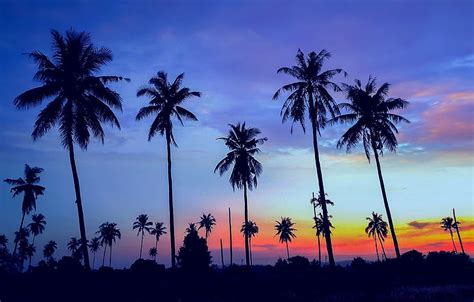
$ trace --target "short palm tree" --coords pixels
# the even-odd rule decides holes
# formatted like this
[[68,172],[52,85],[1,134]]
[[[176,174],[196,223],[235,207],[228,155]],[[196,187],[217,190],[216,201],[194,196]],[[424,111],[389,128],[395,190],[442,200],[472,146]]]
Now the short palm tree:
[[457,225],[454,223],[454,219],[451,217],[446,217],[441,219],[441,228],[445,231],[449,231],[451,238],[454,252],[457,253],[457,249],[455,244],[453,234],[453,230],[456,229]]
[[34,245],[32,244],[28,244],[25,250],[25,256],[28,257],[29,261],[28,262],[28,267],[31,267],[31,264],[32,258],[36,252],[36,249]]
[[153,247],[149,249],[149,254],[153,259],[156,263],[157,249],[156,247]]
[[200,97],[200,92],[192,91],[186,87],[182,87],[182,82],[184,77],[184,73],[180,74],[171,84],[168,80],[167,73],[160,71],[153,77],[149,81],[149,85],[141,88],[137,92],[137,97],[145,96],[150,99],[149,105],[141,108],[136,117],[137,121],[153,115],[154,119],[150,127],[148,137],[149,142],[158,133],[166,138],[168,170],[168,182],[170,225],[171,261],[172,267],[176,267],[175,235],[174,226],[174,215],[172,181],[171,145],[177,146],[173,133],[173,119],[177,119],[183,126],[183,119],[197,121],[197,117],[193,113],[182,107],[183,102],[193,97]]
[[68,250],[71,252],[71,256],[76,259],[79,260],[82,258],[81,249],[80,251],[81,245],[81,240],[79,240],[75,237],[71,237],[67,245]]
[[48,260],[54,259],[53,258],[53,256],[57,248],[57,243],[54,241],[49,241],[44,247],[43,252],[43,256]]
[[44,215],[40,214],[33,214],[32,217],[32,222],[27,226],[31,235],[33,235],[32,243],[34,246],[35,239],[37,235],[42,234],[45,229],[46,222],[45,219]]
[[145,232],[149,233],[152,229],[153,222],[149,221],[148,220],[148,216],[145,214],[140,214],[136,219],[136,220],[133,224],[133,230],[137,229],[137,235],[138,237],[141,233],[141,244],[139,257],[141,260],[142,256],[142,252],[144,236]]
[[296,230],[293,226],[295,225],[289,217],[283,217],[282,216],[281,221],[276,221],[275,230],[278,232],[274,235],[279,237],[279,241],[286,244],[287,255],[287,259],[289,259],[290,258],[289,249],[288,243],[292,241],[292,239],[296,238],[295,232]]
[[[241,124],[239,122],[235,125],[229,124],[230,130],[227,137],[218,138],[222,140],[230,151],[227,154],[215,167],[214,172],[218,171],[221,176],[232,167],[232,171],[229,180],[234,192],[236,187],[243,190],[244,196],[244,210],[245,224],[249,223],[247,190],[252,190],[257,187],[257,180],[263,170],[261,163],[254,156],[262,151],[257,146],[263,144],[267,139],[266,137],[262,138],[256,138],[262,132],[256,128],[247,128],[245,122]],[[245,245],[246,265],[250,266],[249,237],[245,233]]]
[[[156,251],[158,251],[157,248],[158,243],[160,239],[160,237],[167,233],[166,231],[166,227],[164,227],[164,223],[162,222],[156,222],[153,228],[151,229],[150,234],[154,236],[155,236],[155,247]],[[156,261],[156,256],[155,259]]]
[[[29,214],[33,209],[36,209],[36,202],[39,195],[43,195],[45,188],[42,186],[38,185],[40,178],[39,174],[44,170],[38,167],[30,167],[29,165],[25,165],[24,174],[24,178],[12,179],[5,179],[4,181],[9,184],[13,186],[10,191],[12,192],[14,197],[20,194],[23,194],[22,211],[22,216],[19,229],[20,231],[23,227],[25,215]],[[15,256],[17,248],[17,242],[15,242],[13,253]]]
[[383,243],[388,234],[387,224],[382,218],[382,214],[377,214],[379,213],[372,212],[372,217],[368,217],[366,218],[369,222],[366,228],[365,227],[365,232],[369,237],[373,237],[375,245],[378,262],[380,259],[378,249],[377,240],[378,240],[382,249],[383,255],[386,261],[387,257],[384,248]]
[[[324,49],[318,53],[314,52],[310,52],[306,58],[301,50],[298,50],[296,57],[297,65],[290,67],[283,67],[278,69],[277,73],[284,73],[296,79],[296,82],[285,85],[277,90],[272,99],[278,99],[282,92],[288,92],[289,94],[281,110],[282,122],[292,121],[291,132],[295,123],[299,123],[305,133],[306,125],[306,113],[312,126],[312,136],[319,191],[322,198],[322,208],[324,220],[328,219],[328,213],[325,201],[325,192],[322,172],[319,155],[318,144],[318,132],[320,135],[320,130],[326,126],[328,114],[332,117],[338,114],[338,109],[334,100],[328,91],[330,89],[336,92],[340,90],[339,86],[331,81],[334,76],[341,73],[345,74],[342,69],[335,69],[322,71],[323,63],[331,56],[329,52]],[[325,236],[329,260],[331,268],[335,266],[330,233],[330,229],[325,229],[326,236]]]
[[249,239],[249,245],[250,261],[251,266],[253,263],[252,244],[252,237],[255,237],[256,235],[259,231],[259,229],[257,225],[254,221],[250,220],[246,223],[244,222],[241,228],[241,231],[243,235],[248,237]]
[[7,247],[8,241],[7,237],[3,234],[1,235],[0,236],[0,249],[6,249]]
[[387,98],[389,90],[389,83],[384,83],[377,90],[376,85],[375,78],[369,77],[367,84],[363,87],[360,80],[356,80],[354,85],[342,84],[350,103],[342,103],[337,106],[347,112],[336,117],[329,122],[332,123],[348,123],[352,125],[342,136],[337,145],[338,149],[346,146],[347,153],[360,142],[363,145],[367,159],[370,161],[370,153],[373,152],[376,162],[379,180],[380,185],[385,208],[397,258],[400,258],[400,253],[398,243],[387,197],[379,159],[379,155],[383,155],[383,150],[395,151],[398,145],[397,139],[395,135],[398,131],[396,124],[409,121],[402,116],[392,113],[392,111],[403,109],[408,105],[408,102],[399,98]]
[[213,215],[209,213],[210,214],[203,214],[200,219],[199,223],[199,227],[198,229],[204,228],[205,230],[205,237],[207,241],[208,237],[212,231],[212,230],[216,223],[216,220]]
[[99,234],[99,238],[101,242],[101,243],[104,247],[104,252],[103,257],[102,266],[104,266],[106,247],[109,246],[109,265],[111,268],[112,250],[112,246],[116,241],[116,240],[121,238],[121,233],[119,229],[117,228],[117,224],[115,223],[111,223],[107,222],[102,224],[99,227],[99,231],[96,232],[96,234]]
[[97,237],[93,237],[90,241],[88,245],[89,249],[93,255],[93,262],[92,269],[96,268],[95,267],[95,262],[96,254],[100,248],[101,244],[100,239]]
[[49,58],[41,52],[33,51],[29,55],[34,61],[38,68],[34,78],[42,83],[41,86],[28,90],[15,98],[14,103],[18,109],[27,109],[41,104],[44,99],[52,99],[40,112],[34,126],[32,136],[35,141],[43,136],[51,129],[58,125],[63,147],[68,150],[74,185],[82,245],[85,268],[90,269],[87,246],[86,232],[79,181],[75,159],[74,148],[75,143],[82,149],[86,150],[92,136],[100,139],[104,143],[104,132],[101,123],[106,123],[120,127],[119,122],[111,108],[122,111],[122,102],[118,93],[107,87],[108,83],[129,79],[116,76],[98,76],[94,75],[102,69],[100,68],[112,60],[112,52],[106,48],[98,48],[94,46],[88,33],[68,30],[64,36],[54,29],[51,33],[53,42],[53,55]]
[[313,227],[315,229],[316,233],[317,240],[318,246],[318,257],[319,265],[321,265],[321,249],[320,236],[323,235],[324,235],[323,224],[323,220],[320,212],[320,217],[316,216],[316,213],[315,215],[313,219],[314,219],[314,223],[315,223]]

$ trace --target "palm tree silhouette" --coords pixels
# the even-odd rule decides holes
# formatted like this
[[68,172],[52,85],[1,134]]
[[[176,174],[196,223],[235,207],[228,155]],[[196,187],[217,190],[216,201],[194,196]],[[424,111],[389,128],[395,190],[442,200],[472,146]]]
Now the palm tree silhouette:
[[3,234],[1,235],[0,236],[0,249],[6,249],[7,247],[8,241],[7,237]]
[[274,227],[277,232],[274,236],[279,236],[279,241],[286,244],[287,255],[287,259],[289,259],[290,258],[288,242],[292,242],[292,239],[296,238],[296,237],[295,233],[296,229],[292,227],[296,224],[291,221],[291,218],[287,217],[283,217],[282,216],[281,221],[276,221],[276,225]]
[[25,228],[21,228],[18,232],[17,230],[14,234],[15,235],[14,240],[15,245],[19,244],[20,243],[24,242],[28,243],[28,238],[30,234],[28,229],[24,227]]
[[457,233],[458,238],[462,253],[465,254],[464,248],[460,233],[459,228],[459,224],[460,226],[461,222],[457,221],[454,207],[453,210],[453,217],[454,221],[453,225]]
[[81,245],[81,241],[79,240],[75,237],[71,237],[67,245],[68,250],[71,251],[71,256],[76,259],[81,259],[82,257],[80,249]]
[[342,84],[350,103],[342,103],[337,106],[348,112],[336,117],[329,122],[332,123],[349,123],[352,125],[342,136],[338,142],[337,147],[340,148],[347,145],[347,153],[361,141],[367,158],[370,163],[370,152],[373,152],[376,162],[380,185],[382,193],[385,208],[397,258],[400,258],[400,252],[387,197],[378,154],[383,155],[384,148],[394,152],[398,144],[395,134],[399,132],[395,125],[401,122],[410,122],[402,116],[390,112],[405,108],[408,104],[408,102],[399,98],[386,98],[389,91],[389,84],[385,83],[376,89],[375,78],[369,77],[367,84],[363,88],[360,80],[355,80],[355,85]]
[[57,243],[54,241],[50,241],[44,246],[43,253],[44,257],[48,260],[52,260],[53,258],[53,256],[57,248]]
[[44,215],[40,214],[33,214],[32,217],[32,222],[27,226],[29,230],[30,234],[34,235],[33,236],[32,243],[34,246],[35,238],[36,236],[43,233],[44,232],[46,223]]
[[24,252],[25,258],[26,256],[29,260],[28,263],[28,267],[31,267],[31,264],[32,258],[36,252],[36,249],[34,245],[32,244],[28,244],[25,249]]
[[153,259],[156,263],[157,249],[156,247],[153,247],[149,249],[149,254]]
[[449,231],[451,238],[454,252],[457,253],[457,249],[454,240],[453,233],[453,229],[454,229],[458,226],[454,223],[454,219],[451,217],[446,217],[441,219],[441,228],[445,231]]
[[100,248],[101,244],[100,239],[97,237],[93,237],[90,241],[88,245],[89,249],[93,254],[93,262],[92,269],[96,268],[95,267],[95,262],[96,254]]
[[[257,146],[264,143],[267,139],[266,137],[262,138],[256,138],[262,132],[256,128],[246,128],[245,122],[241,124],[239,122],[235,125],[229,124],[231,129],[226,137],[217,138],[224,141],[226,146],[230,149],[225,158],[220,161],[214,169],[214,174],[217,170],[221,176],[233,166],[229,180],[234,191],[236,187],[243,190],[244,194],[244,210],[245,224],[248,224],[248,210],[247,189],[251,190],[257,187],[257,180],[263,170],[262,164],[253,157],[261,151]],[[248,234],[245,234],[245,245],[246,265],[250,266],[249,239]]]
[[[36,201],[39,195],[43,195],[45,188],[39,185],[40,179],[39,175],[44,169],[37,167],[31,167],[25,164],[24,174],[24,178],[12,179],[5,179],[4,181],[9,184],[13,186],[10,190],[13,194],[12,198],[22,193],[23,193],[22,212],[22,216],[20,224],[19,231],[23,230],[24,217],[28,214],[34,209],[36,210]],[[13,252],[13,256],[15,256],[17,248],[18,241],[15,241],[15,244]]]
[[[285,85],[276,91],[273,97],[274,100],[278,99],[282,92],[290,92],[281,110],[282,122],[286,122],[288,119],[292,119],[291,133],[293,130],[294,123],[299,123],[305,133],[306,110],[308,112],[308,116],[311,123],[313,145],[318,182],[319,192],[322,199],[322,208],[324,220],[328,220],[328,213],[325,201],[325,192],[318,148],[318,132],[320,135],[320,130],[326,126],[328,113],[332,118],[339,113],[338,109],[334,100],[327,90],[331,89],[336,92],[340,90],[339,86],[331,81],[334,76],[341,73],[346,73],[341,69],[335,69],[322,71],[323,64],[325,60],[330,58],[330,53],[324,49],[317,54],[311,51],[306,58],[301,50],[298,50],[296,57],[297,65],[290,67],[283,67],[278,69],[277,73],[283,73],[291,76],[298,81]],[[334,267],[335,263],[329,229],[324,229],[330,266]]]
[[[156,222],[154,227],[151,229],[150,234],[154,236],[155,236],[155,248],[158,253],[157,247],[159,240],[161,236],[167,233],[165,230],[166,230],[166,227],[164,227],[164,223],[162,222]],[[155,257],[155,262],[156,260],[156,255]]]
[[197,117],[193,113],[182,107],[182,103],[192,97],[201,97],[200,92],[192,91],[186,87],[181,87],[182,82],[184,77],[184,73],[180,74],[172,83],[168,82],[167,73],[160,71],[153,77],[149,81],[149,85],[141,88],[137,92],[137,97],[145,96],[150,99],[149,105],[141,108],[136,117],[137,121],[152,115],[156,115],[149,131],[148,140],[151,141],[152,137],[158,133],[166,137],[168,170],[168,188],[169,198],[170,228],[171,258],[172,267],[176,267],[175,237],[174,226],[174,217],[173,198],[171,164],[171,144],[177,146],[173,133],[173,118],[175,118],[183,125],[183,119],[197,121]]
[[133,224],[133,230],[138,229],[137,236],[139,236],[141,232],[141,242],[140,253],[139,258],[142,259],[142,252],[144,236],[145,231],[149,234],[152,229],[153,222],[149,221],[148,220],[148,216],[145,214],[140,214],[136,219],[136,220]]
[[386,261],[387,257],[384,249],[383,242],[388,234],[387,224],[382,218],[382,214],[377,214],[379,213],[372,212],[372,217],[368,217],[366,218],[369,222],[366,228],[365,227],[365,232],[369,237],[373,237],[375,245],[378,262],[380,260],[377,243],[377,238],[379,242],[383,252],[383,256]]
[[99,231],[96,232],[96,234],[100,234],[99,238],[101,242],[102,245],[104,245],[104,251],[102,265],[104,267],[106,248],[108,244],[109,247],[109,265],[111,268],[112,250],[112,246],[116,241],[116,239],[120,239],[121,237],[121,233],[119,229],[118,230],[117,225],[118,224],[114,223],[105,222],[99,226]]
[[321,213],[319,213],[320,217],[317,217],[315,212],[315,216],[313,218],[315,223],[313,227],[315,229],[317,238],[318,248],[318,257],[319,265],[321,265],[321,252],[320,237],[322,233],[324,235],[323,225],[323,221]]
[[216,220],[213,215],[209,213],[208,215],[204,214],[201,216],[198,229],[204,228],[205,230],[205,237],[207,241],[208,237],[212,231],[212,230],[216,223]]
[[53,43],[53,55],[50,59],[44,54],[38,51],[33,51],[29,55],[39,67],[33,79],[40,81],[43,85],[26,91],[14,99],[14,104],[19,109],[27,109],[41,104],[44,99],[53,99],[50,103],[40,112],[34,126],[32,137],[36,140],[46,134],[51,128],[58,125],[63,147],[68,150],[74,185],[78,214],[85,268],[90,270],[86,233],[80,188],[74,152],[74,144],[78,145],[81,149],[86,150],[89,143],[91,134],[104,142],[104,132],[101,123],[107,123],[120,129],[119,122],[111,108],[121,111],[122,107],[120,95],[106,86],[109,83],[128,79],[116,76],[95,76],[101,67],[112,60],[112,52],[106,48],[98,48],[93,45],[89,34],[84,32],[76,32],[71,29],[64,36],[55,30],[51,31]]
[[253,265],[252,243],[252,242],[251,238],[256,236],[256,235],[259,231],[259,229],[256,223],[251,220],[249,220],[248,223],[246,223],[244,222],[241,228],[241,232],[242,232],[245,238],[246,235],[249,239],[249,248],[250,260],[250,264]]

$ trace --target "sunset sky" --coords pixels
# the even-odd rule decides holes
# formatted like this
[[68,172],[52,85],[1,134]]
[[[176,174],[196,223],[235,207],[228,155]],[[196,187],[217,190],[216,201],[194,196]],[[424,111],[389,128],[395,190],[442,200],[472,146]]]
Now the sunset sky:
[[[49,240],[56,240],[59,246],[58,255],[66,254],[65,244],[70,237],[80,237],[72,178],[67,153],[61,146],[56,128],[34,144],[30,135],[39,108],[18,112],[11,103],[18,94],[39,84],[32,80],[36,65],[24,54],[36,49],[51,55],[50,29],[64,31],[70,28],[90,32],[95,45],[109,47],[115,58],[100,74],[128,76],[132,82],[112,85],[123,97],[123,113],[117,112],[123,130],[107,128],[105,145],[93,140],[87,152],[76,152],[88,235],[92,237],[100,224],[106,221],[118,223],[123,236],[114,248],[113,262],[116,267],[129,266],[139,255],[139,240],[132,228],[133,219],[141,213],[147,213],[153,221],[168,222],[165,140],[159,137],[147,142],[147,133],[151,120],[135,121],[137,110],[147,102],[136,97],[137,89],[159,70],[166,70],[172,78],[185,71],[185,85],[202,93],[202,98],[191,100],[187,106],[200,120],[174,128],[178,148],[173,148],[176,235],[179,248],[188,222],[197,222],[203,212],[216,215],[217,225],[209,240],[214,262],[221,263],[217,252],[220,237],[224,242],[226,263],[228,259],[227,208],[233,208],[234,263],[243,260],[243,238],[238,231],[243,220],[243,200],[241,191],[233,192],[227,178],[213,173],[214,166],[226,153],[225,146],[215,138],[225,135],[228,123],[246,121],[249,126],[260,128],[268,139],[258,157],[264,168],[258,187],[249,194],[250,217],[260,226],[260,232],[253,241],[254,264],[273,263],[287,252],[274,236],[273,223],[282,216],[292,217],[298,230],[296,239],[290,244],[290,253],[316,258],[317,250],[312,221],[311,193],[318,191],[310,136],[297,127],[291,135],[290,124],[282,124],[279,115],[282,101],[272,101],[273,92],[292,79],[275,73],[279,67],[293,65],[298,48],[307,53],[325,48],[333,54],[325,68],[343,68],[349,75],[335,78],[336,82],[352,83],[357,78],[365,82],[370,75],[377,77],[379,84],[390,82],[390,96],[404,98],[411,103],[402,113],[412,123],[400,125],[399,148],[396,154],[385,153],[382,162],[388,197],[402,252],[415,248],[421,251],[452,249],[450,236],[439,227],[439,221],[456,208],[466,251],[474,254],[474,156],[474,3],[470,1],[379,1],[360,3],[356,1],[251,1],[165,1],[4,1],[0,2],[0,179],[21,177],[25,163],[44,168],[40,182],[48,189],[39,199],[37,211],[46,215],[46,231],[36,241],[41,246]],[[347,126],[325,128],[319,141],[326,190],[335,205],[329,209],[335,227],[333,239],[336,261],[347,260],[359,255],[372,260],[375,256],[373,241],[364,234],[365,218],[375,211],[385,215],[375,164],[369,164],[360,148],[348,154],[336,148],[336,142]],[[8,184],[1,182],[0,187],[0,234],[7,234],[12,242],[21,218],[21,198],[11,199]],[[159,244],[158,261],[169,265],[169,238],[167,234]],[[394,255],[392,241],[387,237],[386,248],[389,255]],[[147,251],[154,244],[151,235],[144,244]],[[344,94],[333,94],[338,103],[344,101]],[[33,261],[41,259],[39,251]]]

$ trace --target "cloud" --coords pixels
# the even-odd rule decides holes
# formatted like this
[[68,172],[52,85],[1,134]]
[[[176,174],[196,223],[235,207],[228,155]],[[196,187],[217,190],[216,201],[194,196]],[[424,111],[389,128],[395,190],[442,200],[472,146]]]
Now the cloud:
[[407,223],[409,226],[417,229],[424,229],[426,227],[431,225],[433,223],[427,222],[423,222],[414,221]]

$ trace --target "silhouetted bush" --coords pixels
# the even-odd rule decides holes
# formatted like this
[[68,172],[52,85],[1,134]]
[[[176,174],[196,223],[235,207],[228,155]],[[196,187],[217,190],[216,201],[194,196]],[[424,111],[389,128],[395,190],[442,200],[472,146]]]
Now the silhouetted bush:
[[150,274],[164,271],[165,269],[164,265],[160,265],[156,263],[156,262],[152,260],[139,259],[134,262],[130,268],[130,271],[137,273]]
[[83,267],[80,261],[69,256],[66,256],[62,257],[58,262],[58,266],[57,264],[58,271],[62,272],[63,273],[75,273],[83,271]]
[[350,267],[354,269],[363,269],[367,268],[368,264],[364,259],[360,257],[357,257],[352,260]]
[[190,228],[187,235],[185,237],[183,242],[183,246],[179,249],[178,256],[178,261],[182,269],[189,271],[198,271],[207,270],[210,268],[211,258],[210,253],[208,249],[207,242],[204,238],[200,238],[196,229],[194,228]]

